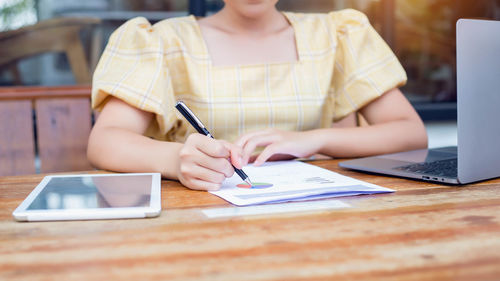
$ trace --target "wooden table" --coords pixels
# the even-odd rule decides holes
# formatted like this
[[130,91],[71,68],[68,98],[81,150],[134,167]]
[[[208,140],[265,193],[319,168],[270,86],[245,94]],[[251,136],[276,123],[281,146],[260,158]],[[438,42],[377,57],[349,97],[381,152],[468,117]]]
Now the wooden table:
[[457,187],[359,173],[339,168],[335,160],[310,162],[349,176],[398,190],[393,194],[347,197],[341,199],[352,208],[337,210],[210,219],[203,215],[202,209],[218,207],[233,208],[230,204],[208,193],[188,190],[175,181],[162,181],[163,212],[160,217],[151,219],[25,223],[14,222],[11,213],[41,179],[42,175],[7,177],[0,178],[0,280],[291,280],[332,280],[336,279],[367,280],[500,280],[500,179]]

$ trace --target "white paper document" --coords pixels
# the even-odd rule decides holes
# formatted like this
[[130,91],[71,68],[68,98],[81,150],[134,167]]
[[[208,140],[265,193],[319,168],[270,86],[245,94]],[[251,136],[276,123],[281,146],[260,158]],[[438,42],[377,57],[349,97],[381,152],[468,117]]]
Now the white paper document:
[[274,203],[290,201],[300,201],[331,197],[336,197],[367,194],[394,192],[394,190],[382,187],[352,178],[309,164],[298,161],[280,161],[276,162],[268,162],[259,167],[255,167],[251,165],[243,167],[244,172],[248,175],[254,185],[250,187],[244,183],[240,177],[236,174],[224,181],[220,190],[216,191],[211,191],[211,193],[235,205],[242,206],[257,204]]

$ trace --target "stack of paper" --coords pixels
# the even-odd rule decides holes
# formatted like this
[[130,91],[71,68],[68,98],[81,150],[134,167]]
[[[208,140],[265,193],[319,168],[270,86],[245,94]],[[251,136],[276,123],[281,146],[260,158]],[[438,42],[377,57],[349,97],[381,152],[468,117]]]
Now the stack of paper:
[[211,193],[239,206],[258,204],[308,200],[321,198],[392,192],[395,190],[382,187],[352,178],[309,164],[298,161],[280,161],[276,162],[268,162],[259,167],[255,167],[251,165],[245,166],[243,169],[255,186],[250,187],[245,184],[237,174],[232,177],[225,180],[220,190],[211,192]]

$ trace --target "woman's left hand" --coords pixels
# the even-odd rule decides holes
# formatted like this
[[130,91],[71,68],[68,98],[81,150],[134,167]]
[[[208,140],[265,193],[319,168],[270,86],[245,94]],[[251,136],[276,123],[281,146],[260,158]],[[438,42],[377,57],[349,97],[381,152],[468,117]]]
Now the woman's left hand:
[[256,158],[254,162],[254,166],[258,166],[270,159],[276,160],[281,159],[287,159],[299,157],[309,157],[317,153],[320,148],[319,142],[314,137],[314,133],[311,131],[300,132],[290,131],[285,131],[277,129],[267,129],[265,130],[249,133],[243,135],[237,140],[235,144],[243,148],[243,152],[242,157],[244,166],[248,163],[253,153],[257,147],[264,147],[264,149]]

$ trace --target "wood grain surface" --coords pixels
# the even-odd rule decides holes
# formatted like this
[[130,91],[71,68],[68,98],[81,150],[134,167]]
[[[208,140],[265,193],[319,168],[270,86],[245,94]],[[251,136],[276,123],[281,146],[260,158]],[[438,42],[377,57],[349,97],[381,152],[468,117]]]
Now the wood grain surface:
[[339,168],[335,159],[311,163],[352,177],[398,190],[392,194],[345,197],[340,199],[352,208],[336,210],[209,219],[200,210],[234,206],[206,192],[188,190],[175,181],[162,181],[162,212],[159,218],[145,219],[20,223],[13,220],[11,213],[38,183],[44,175],[0,177],[0,280],[500,280],[500,179],[457,187],[361,173]]

